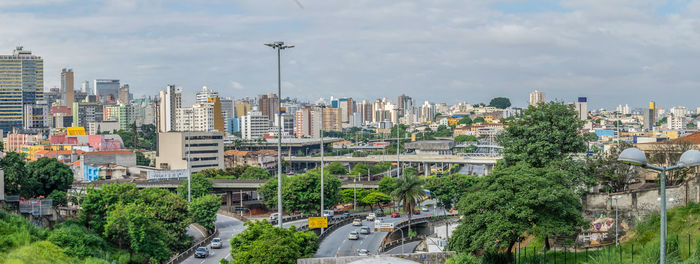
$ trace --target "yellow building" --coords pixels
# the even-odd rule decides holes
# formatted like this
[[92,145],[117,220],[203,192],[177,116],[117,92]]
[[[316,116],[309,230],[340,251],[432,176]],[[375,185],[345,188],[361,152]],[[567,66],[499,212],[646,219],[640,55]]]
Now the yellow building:
[[45,150],[45,146],[41,145],[21,145],[20,148],[20,154],[25,157],[25,159],[32,161],[36,160],[36,152],[43,150]]
[[224,133],[225,131],[225,125],[222,111],[221,110],[221,105],[220,98],[218,97],[210,97],[209,99],[208,97],[208,102],[213,103],[213,128],[218,131]]

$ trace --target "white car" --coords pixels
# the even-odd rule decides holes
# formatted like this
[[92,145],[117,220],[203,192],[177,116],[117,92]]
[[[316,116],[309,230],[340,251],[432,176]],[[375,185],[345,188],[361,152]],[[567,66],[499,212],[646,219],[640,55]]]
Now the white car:
[[374,221],[374,220],[376,216],[374,213],[371,213],[367,215],[366,220],[370,221]]
[[269,218],[271,219],[269,220],[277,220],[279,215],[279,213],[275,213],[271,214]]
[[355,240],[359,239],[359,235],[358,232],[354,231],[353,231],[348,234],[348,239],[351,240]]
[[369,251],[366,249],[359,249],[358,252],[358,256],[369,256]]
[[217,237],[218,238],[213,238],[211,242],[211,248],[222,248],[222,243],[221,239]]

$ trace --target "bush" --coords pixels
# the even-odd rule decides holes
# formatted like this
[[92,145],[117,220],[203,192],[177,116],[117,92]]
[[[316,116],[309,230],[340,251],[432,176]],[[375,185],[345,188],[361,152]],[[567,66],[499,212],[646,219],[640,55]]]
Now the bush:
[[103,249],[107,246],[106,242],[103,238],[84,227],[74,224],[63,224],[52,231],[47,240],[60,247],[64,248],[65,253],[71,256],[80,258],[91,257],[98,257],[103,256]]
[[446,264],[479,264],[480,262],[478,258],[472,255],[465,253],[460,253],[454,255],[447,259]]

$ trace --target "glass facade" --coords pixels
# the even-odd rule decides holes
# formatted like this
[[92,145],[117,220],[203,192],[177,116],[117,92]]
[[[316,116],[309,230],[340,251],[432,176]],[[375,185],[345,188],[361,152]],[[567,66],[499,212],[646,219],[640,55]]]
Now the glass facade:
[[43,99],[44,82],[43,81],[43,60],[41,57],[32,55],[31,51],[23,50],[21,46],[14,50],[12,55],[0,55],[0,128],[4,131],[10,131],[12,127],[23,127],[23,120],[25,105],[33,105]]

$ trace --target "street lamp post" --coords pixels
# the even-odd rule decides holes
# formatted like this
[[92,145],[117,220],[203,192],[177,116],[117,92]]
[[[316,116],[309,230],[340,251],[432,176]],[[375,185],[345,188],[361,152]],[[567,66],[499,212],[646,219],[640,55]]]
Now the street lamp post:
[[[324,209],[325,211],[324,202],[324,146],[323,135],[324,137],[323,128],[323,105],[321,105],[320,108],[320,120],[319,118],[320,127],[319,125],[320,131],[320,145],[321,155],[320,153],[321,161],[321,195],[321,217],[325,216]],[[323,233],[325,228],[321,228],[321,233]]]
[[277,50],[278,64],[278,122],[279,120],[278,127],[278,162],[277,166],[278,186],[278,226],[283,229],[283,217],[282,194],[282,173],[281,168],[282,164],[281,153],[282,129],[283,124],[281,114],[281,99],[282,101],[281,92],[281,65],[280,60],[281,54],[281,50],[295,47],[292,45],[286,45],[281,41],[276,41],[272,43],[266,43],[265,45]]
[[640,150],[636,148],[628,148],[620,153],[618,160],[625,163],[642,167],[658,171],[660,171],[660,212],[661,216],[660,231],[660,264],[666,264],[666,230],[667,226],[666,203],[666,171],[697,166],[700,165],[700,151],[696,150],[688,150],[682,154],[677,165],[666,167],[655,166],[647,163],[645,154]]
[[618,240],[618,228],[619,224],[618,219],[618,208],[619,208],[618,204],[618,200],[623,197],[620,195],[616,195],[618,196],[612,196],[611,199],[615,200],[615,238],[616,246],[619,245]]

